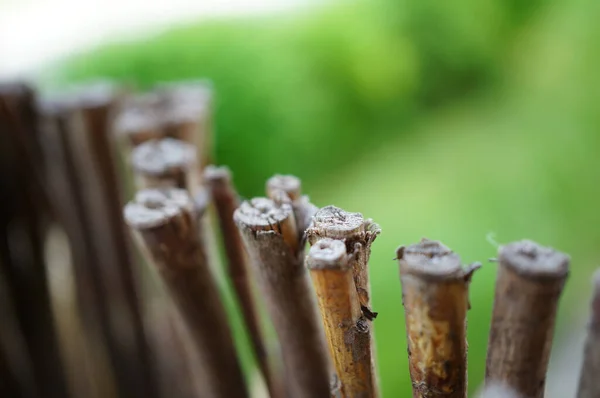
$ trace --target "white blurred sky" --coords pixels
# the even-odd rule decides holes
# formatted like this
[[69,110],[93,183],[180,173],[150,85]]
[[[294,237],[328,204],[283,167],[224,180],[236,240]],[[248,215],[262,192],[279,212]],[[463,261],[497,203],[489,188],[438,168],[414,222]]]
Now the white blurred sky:
[[194,20],[200,18],[216,18],[234,15],[257,14],[276,12],[290,9],[307,4],[311,0],[82,0],[0,0],[0,78],[26,77],[45,63],[83,48],[120,37],[130,38],[162,29],[178,21]]

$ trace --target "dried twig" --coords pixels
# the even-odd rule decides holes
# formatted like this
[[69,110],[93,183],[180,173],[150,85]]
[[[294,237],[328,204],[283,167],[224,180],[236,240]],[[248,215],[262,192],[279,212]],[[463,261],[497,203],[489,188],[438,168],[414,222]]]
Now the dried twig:
[[280,193],[284,193],[291,202],[299,236],[304,236],[306,230],[309,226],[313,217],[318,210],[316,206],[312,204],[307,196],[301,194],[301,182],[299,178],[291,175],[275,175],[268,180],[266,186],[266,192],[268,197],[276,201],[281,201]]
[[325,238],[318,241],[311,249],[307,257],[307,263],[316,292],[331,356],[341,384],[341,397],[374,397],[378,395],[376,377],[372,353],[373,348],[372,343],[371,329],[368,318],[363,314],[352,274],[353,256],[346,253],[346,246],[343,241]]
[[247,397],[247,392],[223,305],[216,285],[207,263],[206,252],[197,233],[196,219],[194,211],[199,211],[185,191],[177,189],[166,190],[146,190],[138,192],[136,199],[125,207],[125,216],[129,225],[139,236],[138,240],[150,255],[168,290],[180,310],[183,317],[198,348],[203,370],[206,374],[206,395],[213,397]]
[[0,179],[1,187],[0,228],[0,264],[14,308],[14,313],[27,350],[37,391],[53,397],[68,397],[67,385],[55,329],[55,322],[51,307],[44,253],[45,224],[48,220],[48,206],[41,176],[41,161],[34,93],[24,85],[0,86]]
[[397,256],[399,263],[408,342],[409,366],[413,388],[413,397],[442,397],[465,398],[467,393],[466,314],[469,307],[468,288],[472,274],[480,265],[474,265],[464,269],[461,265],[459,256],[439,242],[423,239],[420,243],[398,249]]
[[259,366],[261,370],[271,397],[282,397],[282,383],[269,359],[264,340],[264,332],[261,328],[257,302],[254,296],[248,258],[239,232],[233,220],[234,211],[239,205],[239,199],[231,180],[231,172],[225,167],[208,166],[204,172],[204,178],[210,190],[213,202],[217,211],[220,227],[228,263],[228,273],[236,293],[241,310]]
[[588,333],[584,350],[584,357],[577,395],[577,398],[595,398],[600,396],[600,383],[598,383],[598,377],[600,374],[600,269],[594,273],[593,280],[593,289],[591,305],[591,311],[588,326]]
[[234,212],[234,219],[241,233],[267,303],[267,308],[270,314],[280,342],[285,368],[289,396],[297,398],[303,397],[317,398],[329,396],[329,364],[325,343],[324,333],[317,317],[314,299],[307,273],[303,265],[303,250],[296,226],[291,205],[287,203],[278,204],[271,200],[263,198],[256,198],[244,203]]
[[143,325],[130,249],[122,218],[120,186],[113,160],[113,150],[110,139],[110,116],[115,103],[115,92],[91,89],[71,98],[53,101],[44,107],[47,117],[46,129],[49,144],[50,168],[54,183],[61,183],[62,190],[53,189],[54,200],[72,244],[74,264],[78,288],[78,298],[82,305],[80,312],[88,333],[94,334],[98,325],[107,348],[117,384],[119,394],[130,397],[142,396],[151,398],[157,394],[154,371]]
[[192,193],[198,185],[199,178],[196,169],[196,150],[194,146],[179,140],[168,138],[159,140],[151,140],[143,143],[133,149],[131,162],[136,176],[136,184],[138,189],[168,187],[186,189]]
[[543,396],[547,369],[551,348],[556,312],[560,295],[567,277],[569,268],[569,256],[529,241],[519,241],[499,248],[499,264],[486,365],[486,383],[500,382],[507,385],[525,398],[538,398]]

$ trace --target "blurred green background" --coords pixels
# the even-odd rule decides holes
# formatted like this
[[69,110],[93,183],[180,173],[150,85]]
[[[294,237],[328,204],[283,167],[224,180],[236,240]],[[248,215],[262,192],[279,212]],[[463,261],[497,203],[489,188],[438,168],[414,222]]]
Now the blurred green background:
[[216,160],[232,168],[237,186],[243,197],[262,195],[266,178],[277,172],[300,175],[306,191],[317,206],[332,204],[372,217],[384,231],[374,243],[371,264],[374,310],[380,314],[375,322],[379,373],[384,397],[408,396],[410,389],[401,293],[394,256],[395,247],[417,241],[424,236],[443,241],[461,255],[465,262],[482,261],[485,267],[473,277],[469,318],[469,391],[476,391],[483,377],[496,265],[486,261],[497,254],[494,239],[501,243],[528,237],[572,254],[572,272],[561,304],[556,344],[566,341],[569,333],[580,333],[588,306],[591,273],[600,262],[600,154],[600,2],[592,0],[536,0],[527,2],[494,0],[371,0],[327,4],[292,14],[202,22],[177,27],[143,40],[109,44],[70,58],[43,79],[47,87],[107,77],[149,89],[155,82],[203,77],[213,80],[216,93]]

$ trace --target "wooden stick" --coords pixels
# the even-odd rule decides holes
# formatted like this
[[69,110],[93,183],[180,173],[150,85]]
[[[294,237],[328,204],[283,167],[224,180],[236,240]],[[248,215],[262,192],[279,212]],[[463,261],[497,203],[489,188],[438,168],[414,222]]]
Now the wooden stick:
[[281,201],[280,193],[284,193],[291,201],[299,236],[304,236],[306,230],[312,221],[312,218],[319,209],[312,204],[307,196],[302,195],[300,179],[292,175],[275,175],[268,180],[266,184],[266,193],[269,198],[276,201]]
[[569,256],[531,241],[524,240],[499,247],[499,264],[486,365],[486,384],[498,382],[507,385],[525,398],[536,398],[543,397],[547,368],[549,360],[558,301],[569,271]]
[[504,385],[500,384],[491,384],[493,385],[486,386],[484,390],[477,396],[480,398],[521,398],[518,394],[508,387]]
[[158,140],[153,140],[147,141],[134,148],[132,152],[132,164],[136,177],[136,184],[139,189],[169,187],[185,189],[192,192],[197,188],[199,179],[196,169],[196,150],[194,146],[179,140],[168,138]]
[[597,378],[600,373],[600,269],[594,273],[593,280],[593,289],[591,305],[591,311],[588,326],[588,332],[584,350],[584,356],[577,394],[577,398],[594,398],[600,396],[600,385]]
[[[67,232],[74,243],[84,241],[85,252],[74,252],[75,269],[82,271],[77,280],[83,284],[79,289],[83,298],[94,296],[93,316],[97,316],[120,395],[131,397],[156,397],[158,391],[137,293],[137,282],[128,239],[122,217],[120,185],[114,165],[114,156],[110,133],[111,117],[116,101],[116,93],[102,89],[98,91],[92,87],[68,98],[56,100],[47,108],[48,118],[58,131],[58,145],[66,155],[66,159],[56,158],[66,163],[68,187],[72,192],[73,208],[67,208],[56,202],[64,210],[63,214],[77,222],[77,226],[69,224]],[[87,331],[96,326],[90,322]],[[84,312],[83,319],[89,318]]]
[[136,231],[140,242],[151,256],[155,266],[188,325],[199,351],[203,369],[206,373],[206,397],[244,397],[248,396],[225,311],[212,275],[207,264],[205,249],[196,233],[197,229],[194,212],[194,204],[185,190],[169,189],[167,190],[146,190],[138,192],[136,199],[125,207],[125,217],[131,228]]
[[355,284],[361,304],[365,311],[371,311],[370,286],[368,271],[368,262],[370,255],[372,243],[380,232],[379,226],[370,219],[366,219],[359,213],[351,213],[334,206],[326,206],[318,211],[314,216],[312,225],[306,231],[309,243],[313,245],[322,238],[340,239],[344,240],[348,249],[348,253],[354,255],[355,259],[352,266]]
[[282,383],[272,363],[270,363],[265,343],[265,336],[261,326],[257,302],[253,294],[253,289],[248,259],[240,234],[233,220],[234,211],[239,205],[239,197],[233,186],[229,169],[225,167],[207,166],[204,172],[204,178],[210,190],[217,213],[226,254],[228,261],[228,274],[233,285],[258,363],[266,383],[269,393],[272,398],[283,396]]
[[56,332],[54,316],[51,309],[44,252],[45,225],[49,217],[47,197],[41,176],[43,163],[40,154],[39,138],[37,128],[37,113],[35,109],[35,95],[27,86],[20,84],[0,87],[0,172],[2,184],[2,205],[0,209],[0,264],[14,307],[14,313],[27,350],[37,391],[53,397],[65,397],[69,395]]
[[151,140],[164,138],[165,134],[163,131],[160,120],[160,97],[155,94],[147,94],[145,95],[139,95],[131,98],[123,104],[115,120],[115,131],[124,143],[127,149],[134,148],[147,141]]
[[474,265],[464,269],[461,265],[459,256],[439,242],[423,239],[420,243],[397,249],[397,256],[399,263],[403,303],[405,310],[406,328],[408,340],[409,366],[413,388],[413,397],[424,398],[436,397],[465,398],[467,393],[467,372],[466,313],[469,307],[468,288],[473,273],[480,265]]
[[373,349],[370,323],[363,313],[352,273],[352,256],[346,253],[346,244],[341,240],[334,240],[325,238],[318,241],[310,250],[307,257],[307,264],[315,289],[325,329],[330,354],[333,360],[341,385],[341,397],[378,397],[377,378],[375,372],[373,358]]
[[289,396],[296,398],[304,397],[309,398],[329,397],[329,363],[326,349],[324,332],[317,317],[314,298],[303,262],[303,250],[295,223],[292,207],[289,203],[278,204],[267,198],[256,198],[241,204],[234,214],[234,219],[240,231],[260,286],[266,300],[268,310],[273,322],[281,347]]
[[157,87],[157,93],[161,96],[163,113],[161,118],[162,128],[167,136],[182,140],[194,145],[199,151],[199,166],[203,168],[212,162],[212,106],[213,98],[212,85],[206,81],[182,81],[176,83],[162,84]]

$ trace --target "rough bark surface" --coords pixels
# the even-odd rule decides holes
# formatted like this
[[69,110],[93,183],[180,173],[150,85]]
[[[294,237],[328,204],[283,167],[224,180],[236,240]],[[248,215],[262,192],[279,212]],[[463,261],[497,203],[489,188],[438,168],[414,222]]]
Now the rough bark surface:
[[242,203],[234,214],[234,219],[240,231],[261,289],[266,299],[267,307],[279,339],[285,368],[285,380],[287,384],[287,396],[298,398],[322,398],[329,397],[329,363],[323,329],[318,319],[316,305],[308,276],[303,263],[303,250],[296,226],[292,208],[289,203],[278,204],[271,200],[263,198],[256,198],[250,201]]
[[240,203],[238,195],[233,186],[230,171],[225,167],[207,166],[204,172],[204,180],[209,188],[218,217],[227,259],[227,269],[229,277],[233,284],[243,316],[258,363],[266,383],[271,398],[283,397],[283,385],[274,366],[269,360],[268,354],[264,341],[264,332],[261,326],[257,301],[254,295],[249,260],[239,231],[233,219],[233,215]]
[[206,251],[200,240],[195,212],[199,210],[186,191],[177,189],[159,190],[142,190],[136,195],[136,199],[125,207],[125,216],[128,223],[138,234],[138,239],[150,256],[168,290],[189,328],[190,333],[196,345],[206,381],[206,397],[246,397],[248,394],[235,349],[225,310],[220,298],[217,287],[207,262]]
[[569,266],[569,257],[564,254],[530,241],[519,241],[499,248],[499,264],[486,365],[486,384],[498,382],[506,385],[525,398],[539,398],[544,396],[545,379],[549,360],[558,301],[568,274]]
[[372,340],[371,329],[369,320],[363,313],[352,273],[351,255],[347,254],[345,245],[343,241],[326,238],[318,241],[310,250],[307,257],[307,264],[315,289],[325,330],[330,353],[332,358],[340,385],[339,389],[342,397],[360,398],[377,397],[377,383],[373,360]]
[[399,261],[403,303],[405,310],[406,327],[408,342],[409,367],[413,386],[413,397],[418,398],[446,397],[457,398],[465,398],[467,393],[467,372],[466,314],[469,307],[468,288],[472,274],[478,266],[462,268],[459,256],[439,242],[423,239],[420,243],[398,249],[397,256]]

